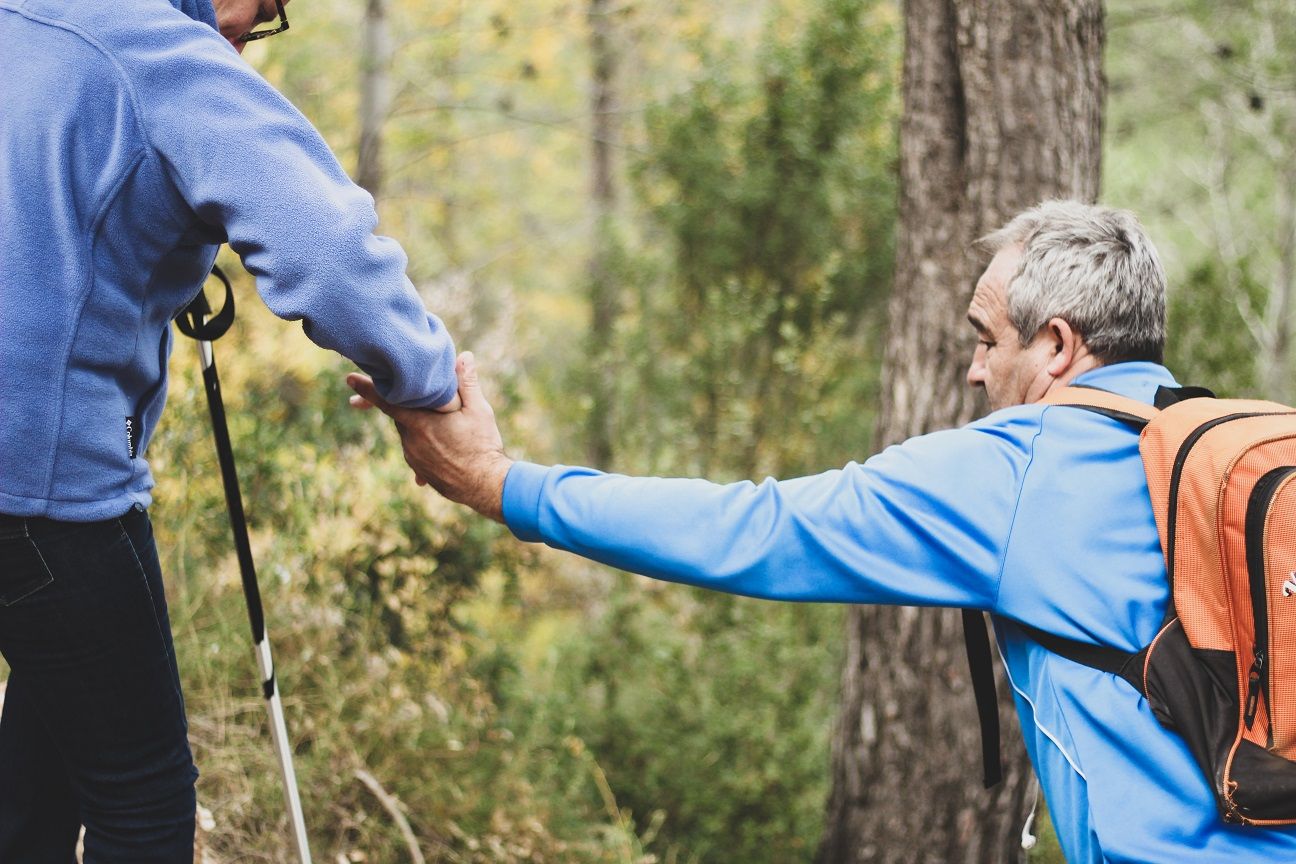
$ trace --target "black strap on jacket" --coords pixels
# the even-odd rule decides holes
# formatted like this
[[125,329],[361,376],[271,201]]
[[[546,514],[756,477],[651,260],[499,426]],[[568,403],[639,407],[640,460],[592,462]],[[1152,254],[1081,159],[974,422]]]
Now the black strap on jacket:
[[1144,693],[1144,662],[1150,646],[1133,653],[1114,648],[1061,637],[1020,622],[1015,622],[1020,629],[1033,640],[1051,652],[1086,666],[1116,675],[1127,681],[1140,693]]
[[1002,780],[1002,770],[997,688],[995,681],[989,634],[982,611],[973,609],[962,609],[964,638],[973,692],[977,709],[981,733],[984,784],[987,789],[994,787]]
[[[964,609],[962,613],[965,643],[972,687],[981,729],[984,784],[988,790],[1002,781],[1001,748],[996,686],[988,632],[983,613],[978,610]],[[1117,675],[1143,693],[1143,667],[1148,648],[1135,653],[1061,637],[1016,621],[1026,635],[1051,652],[1087,666]],[[1215,394],[1206,388],[1196,387],[1171,388],[1162,386],[1156,392],[1154,405],[1159,410],[1190,398],[1213,398]],[[1139,431],[1148,423],[1145,419],[1128,413],[1097,406],[1076,404],[1068,406],[1091,411],[1126,424]]]

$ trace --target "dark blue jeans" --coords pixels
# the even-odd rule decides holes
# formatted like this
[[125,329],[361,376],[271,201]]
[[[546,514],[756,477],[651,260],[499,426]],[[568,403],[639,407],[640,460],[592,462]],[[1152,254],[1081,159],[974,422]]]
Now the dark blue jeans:
[[84,864],[161,862],[190,864],[193,854],[196,773],[187,739],[187,726],[158,559],[148,515],[136,508],[120,518],[90,524],[0,516],[0,650],[11,669],[0,725],[0,862],[18,864],[72,864],[79,827],[85,825]]

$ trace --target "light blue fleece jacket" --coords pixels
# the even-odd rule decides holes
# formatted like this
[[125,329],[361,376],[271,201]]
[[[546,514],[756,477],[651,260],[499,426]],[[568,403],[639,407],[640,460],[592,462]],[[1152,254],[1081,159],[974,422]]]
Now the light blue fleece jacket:
[[[652,577],[733,593],[778,600],[972,607],[993,613],[1027,748],[1043,788],[1063,850],[1071,864],[1151,864],[1296,862],[1296,828],[1256,828],[1225,824],[1218,816],[1209,786],[1181,739],[1160,726],[1143,698],[1125,681],[1052,654],[1022,634],[1015,620],[1070,638],[1134,651],[1151,641],[1160,626],[1169,596],[1165,568],[1135,434],[1120,423],[1084,410],[1036,404],[1001,410],[963,428],[910,439],[859,464],[801,479],[718,485],[702,480],[623,477],[577,468],[516,463],[505,480],[504,520],[521,540],[537,541]],[[1090,371],[1076,380],[1151,404],[1158,385],[1175,386],[1164,367],[1147,363],[1125,363]]]
[[164,406],[171,320],[196,295],[222,242],[228,242],[252,274],[267,306],[282,319],[299,320],[310,339],[348,357],[372,376],[387,399],[413,408],[444,404],[456,390],[453,345],[440,321],[426,311],[405,274],[406,257],[396,242],[373,234],[378,220],[370,196],[351,182],[310,123],[246,63],[218,33],[211,0],[0,0],[0,45],[5,46],[0,95],[0,513],[83,521],[114,517],[135,504],[148,505],[153,481],[143,455]]

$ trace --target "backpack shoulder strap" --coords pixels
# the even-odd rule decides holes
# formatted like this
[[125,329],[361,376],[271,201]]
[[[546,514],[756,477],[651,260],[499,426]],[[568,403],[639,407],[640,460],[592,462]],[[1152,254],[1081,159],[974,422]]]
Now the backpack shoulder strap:
[[[1050,393],[1041,401],[1049,404],[1080,408],[1104,415],[1141,430],[1159,414],[1161,409],[1184,397],[1179,391],[1161,387],[1157,394],[1157,405],[1151,405],[1098,388],[1081,385],[1072,385]],[[1143,691],[1142,660],[1147,650],[1132,653],[1111,647],[1083,642],[1059,636],[1020,622],[1015,623],[1030,638],[1050,651],[1078,663],[1119,676],[1128,682],[1139,692]]]
[[1082,385],[1072,385],[1049,393],[1041,401],[1047,404],[1081,408],[1100,414],[1141,429],[1159,413],[1158,408],[1108,391]]
[[1146,695],[1144,689],[1144,662],[1150,645],[1137,652],[1128,652],[1108,646],[1088,643],[1059,636],[1020,622],[1014,622],[1028,637],[1051,652],[1083,665],[1116,675],[1126,681],[1140,693]]
[[[981,611],[964,609],[962,613],[964,634],[972,688],[978,711],[981,729],[984,780],[986,788],[991,788],[1002,779],[996,686],[985,621]],[[1055,636],[1020,623],[1027,635],[1048,649],[1077,662],[1119,675],[1141,691],[1141,654],[1131,654],[1113,648],[1088,644]],[[1043,401],[1050,404],[1085,409],[1117,420],[1140,430],[1156,416],[1159,408],[1100,389],[1080,385],[1066,387],[1048,394]]]

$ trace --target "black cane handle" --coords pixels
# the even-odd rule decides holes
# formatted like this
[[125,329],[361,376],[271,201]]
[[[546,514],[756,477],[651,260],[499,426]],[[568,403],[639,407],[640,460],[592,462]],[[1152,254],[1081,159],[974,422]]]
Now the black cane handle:
[[212,315],[210,306],[205,295],[205,290],[201,289],[195,298],[175,320],[177,328],[185,335],[197,340],[209,342],[216,340],[227,332],[234,320],[235,308],[234,296],[230,281],[219,267],[213,266],[211,273],[223,284],[225,291],[225,301],[219,313]]

